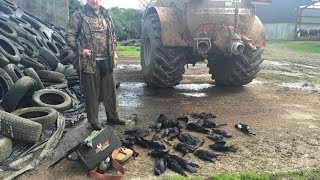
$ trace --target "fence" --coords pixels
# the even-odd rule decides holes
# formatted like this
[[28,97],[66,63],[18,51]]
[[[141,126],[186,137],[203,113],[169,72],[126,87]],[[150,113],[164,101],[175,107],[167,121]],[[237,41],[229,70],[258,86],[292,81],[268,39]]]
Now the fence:
[[269,40],[294,40],[295,36],[295,23],[278,23],[274,24],[264,24],[266,35],[266,39]]
[[68,0],[11,0],[23,9],[33,14],[38,17],[43,19],[51,23],[62,27],[66,27],[68,22],[69,15],[68,4]]

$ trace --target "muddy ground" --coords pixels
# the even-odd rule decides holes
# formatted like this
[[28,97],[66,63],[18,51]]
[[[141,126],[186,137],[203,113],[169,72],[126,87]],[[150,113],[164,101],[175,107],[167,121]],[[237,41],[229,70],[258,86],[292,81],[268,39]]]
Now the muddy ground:
[[[171,117],[176,117],[181,113],[204,112],[210,112],[218,115],[218,122],[228,124],[224,129],[232,134],[233,138],[227,140],[228,144],[237,146],[239,151],[220,158],[213,163],[203,162],[190,153],[184,158],[201,165],[199,172],[195,176],[207,177],[213,174],[228,172],[234,173],[249,172],[280,172],[320,169],[320,77],[320,54],[303,53],[290,50],[277,43],[269,43],[265,51],[263,67],[259,77],[250,84],[240,88],[221,88],[215,87],[211,80],[206,64],[202,63],[187,69],[181,84],[172,89],[162,90],[152,90],[147,88],[143,82],[141,67],[137,58],[120,58],[117,70],[117,77],[121,84],[119,91],[119,102],[123,118],[128,118],[133,114],[138,114],[138,120],[136,126],[141,127],[154,123],[161,112]],[[66,160],[62,161],[58,166],[53,169],[48,170],[49,160],[34,171],[25,174],[19,179],[88,179],[86,170],[80,163]],[[147,151],[136,146],[136,150],[141,155],[124,166],[127,171],[125,179],[158,179],[153,174],[154,161],[146,155]],[[247,136],[237,131],[233,125],[239,122],[245,123],[251,126],[256,136]],[[160,178],[176,174],[168,169]],[[123,131],[122,127],[114,127],[120,135]],[[208,144],[213,143],[207,140],[202,149],[208,149]],[[205,139],[205,135],[196,135]]]

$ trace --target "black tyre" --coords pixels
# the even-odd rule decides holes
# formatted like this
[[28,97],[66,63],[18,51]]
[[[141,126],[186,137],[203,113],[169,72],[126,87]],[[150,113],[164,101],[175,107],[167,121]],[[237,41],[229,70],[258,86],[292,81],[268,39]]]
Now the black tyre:
[[43,39],[44,44],[47,49],[51,50],[51,51],[55,56],[59,58],[60,56],[60,51],[56,46],[56,45],[49,40],[45,39]]
[[55,109],[48,107],[28,107],[30,108],[25,108],[17,110],[12,112],[12,114],[25,118],[30,120],[41,124],[43,129],[45,129],[52,128],[53,126],[56,122],[58,117],[58,113]]
[[0,133],[7,137],[24,142],[30,143],[34,143],[38,141],[41,135],[42,131],[42,125],[36,122],[31,121],[27,119],[0,110],[0,119],[1,119],[0,123],[1,129],[0,128]]
[[19,107],[29,99],[35,91],[36,87],[36,81],[31,78],[32,77],[25,76],[21,78],[16,82],[14,84],[9,90],[6,95],[5,95],[1,104],[5,111],[10,112],[14,111],[18,107]]
[[208,65],[210,69],[210,73],[212,74],[212,79],[214,79],[217,86],[236,86],[234,87],[245,85],[251,82],[257,75],[261,68],[260,66],[263,61],[262,57],[263,49],[252,50],[249,46],[245,46],[244,52],[242,54],[233,56],[230,58],[226,58],[218,55],[214,56],[208,55]]
[[11,154],[13,149],[13,147],[11,139],[10,139],[6,137],[1,137],[0,140],[0,163],[1,163],[7,159]]
[[27,39],[38,49],[42,48],[40,47],[45,47],[45,46],[42,41],[41,38],[40,38],[36,36],[28,36]]
[[[53,42],[53,43],[58,49],[60,52],[62,50],[64,46],[59,43],[60,42],[54,41]],[[61,54],[60,55],[61,57]]]
[[27,26],[31,27],[31,25],[26,21],[18,17],[11,16],[9,17],[11,21],[15,22],[17,25],[22,26]]
[[56,83],[56,84],[58,83],[62,83],[66,82],[66,80],[65,75],[59,72],[44,70],[41,70],[37,71],[37,73],[40,78],[43,82]]
[[0,21],[0,34],[7,37],[11,39],[14,39],[18,37],[16,36],[18,36],[16,31],[12,26],[12,25],[7,22]]
[[60,57],[61,63],[66,65],[69,64],[73,63],[75,56],[74,52],[70,49],[66,50],[64,49],[60,51],[61,55]]
[[9,7],[4,4],[0,4],[0,11],[4,13],[9,15],[13,14],[13,10]]
[[48,64],[46,60],[43,60],[45,59],[40,56],[41,55],[35,54],[33,57],[33,59],[40,63],[41,64],[45,67],[45,70],[52,70],[51,66]]
[[57,68],[55,70],[56,72],[60,72],[60,73],[64,74],[65,68],[66,67],[62,64],[60,63],[58,63]]
[[27,56],[23,56],[20,62],[20,65],[21,63],[24,67],[29,68],[33,68],[35,70],[45,70],[45,66],[44,65],[40,63],[36,60]]
[[55,69],[56,68],[58,63],[59,63],[59,60],[58,59],[52,51],[46,48],[42,47],[41,49],[40,47],[39,54],[39,55],[50,65],[51,69]]
[[23,14],[21,17],[22,19],[26,21],[30,24],[31,24],[32,27],[37,30],[42,26],[43,26],[40,22],[35,19],[31,17],[27,14]]
[[60,37],[62,36],[58,33],[54,31],[52,34],[52,39],[58,42],[62,45],[65,46],[66,44],[66,42],[63,37]]
[[14,27],[16,31],[19,36],[24,38],[27,39],[31,36],[35,36],[39,38],[42,38],[38,31],[31,27],[26,25],[15,25]]
[[0,68],[4,67],[5,66],[10,63],[8,59],[0,52]]
[[24,76],[23,72],[20,69],[20,68],[13,64],[9,64],[5,66],[2,68],[6,71],[13,81],[14,82],[18,81],[18,80]]
[[29,55],[27,56],[32,56],[32,54],[37,53],[39,53],[38,49],[29,41],[28,40],[21,37],[19,37],[18,36],[17,41],[24,49],[25,54]]
[[52,40],[51,36],[52,32],[51,34],[52,31],[46,27],[44,26],[42,26],[38,31],[42,36],[44,40],[48,40],[51,41]]
[[2,4],[3,2],[5,4],[12,9],[14,11],[15,11],[19,8],[13,3],[9,1],[11,0],[3,0]]
[[0,70],[0,101],[2,101],[4,97],[12,86],[13,86],[14,83],[13,82],[9,75],[8,75],[6,71],[4,71],[1,67]]
[[41,80],[36,72],[33,68],[28,68],[24,70],[24,73],[25,75],[30,77],[36,81],[36,90],[44,89],[44,86]]
[[67,68],[66,67],[64,74],[67,79],[69,77],[77,74],[77,72],[74,67],[75,66],[71,65]]
[[[21,57],[22,53],[23,55],[25,51],[24,47],[23,47],[18,43],[12,40],[11,41],[12,43],[16,48],[20,54]],[[17,64],[16,62],[15,64]]]
[[185,48],[167,48],[162,45],[161,36],[160,22],[158,16],[155,14],[148,14],[143,26],[142,38],[141,51],[141,62],[144,79],[147,85],[151,87],[159,87],[163,88],[170,87],[177,85],[182,80],[182,76],[185,71],[184,68],[186,52]]
[[17,64],[19,63],[21,59],[19,51],[17,49],[9,39],[5,37],[0,35],[0,52],[5,56],[6,56],[9,61],[15,64]]
[[55,89],[43,89],[38,91],[37,91],[33,94],[32,98],[35,103],[39,106],[46,107],[50,107],[55,109],[59,111],[63,111],[69,109],[71,105],[71,99],[69,95],[59,90]]

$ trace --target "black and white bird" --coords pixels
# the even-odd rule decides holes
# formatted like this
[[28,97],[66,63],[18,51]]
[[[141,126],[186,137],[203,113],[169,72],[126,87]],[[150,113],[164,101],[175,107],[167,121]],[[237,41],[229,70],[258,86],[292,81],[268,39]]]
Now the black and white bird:
[[255,134],[251,132],[250,133],[251,129],[248,125],[240,123],[239,123],[235,125],[235,128],[239,130],[244,133],[252,135],[257,135]]

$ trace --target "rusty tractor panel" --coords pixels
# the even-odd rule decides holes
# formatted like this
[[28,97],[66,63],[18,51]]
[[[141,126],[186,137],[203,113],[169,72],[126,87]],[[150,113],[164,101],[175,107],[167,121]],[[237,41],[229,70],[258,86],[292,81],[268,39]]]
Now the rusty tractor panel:
[[237,54],[237,51],[241,51],[241,44],[249,43],[258,48],[265,46],[265,38],[263,26],[259,18],[255,16],[255,8],[254,3],[271,3],[271,0],[174,0],[157,0],[150,3],[151,5],[146,14],[153,12],[157,13],[159,17],[161,26],[162,44],[166,47],[192,47],[201,54],[206,54],[212,47],[226,55]]

